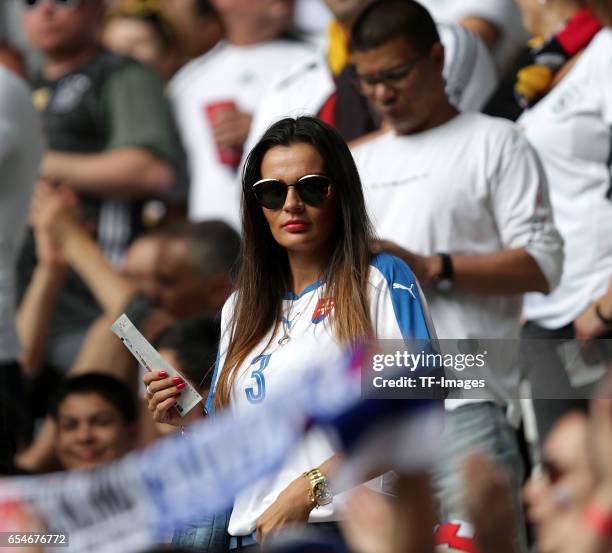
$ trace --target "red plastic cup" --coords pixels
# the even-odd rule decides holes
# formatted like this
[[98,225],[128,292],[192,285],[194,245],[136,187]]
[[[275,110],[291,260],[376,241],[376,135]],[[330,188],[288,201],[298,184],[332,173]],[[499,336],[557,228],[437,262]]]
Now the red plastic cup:
[[[219,161],[223,164],[233,167],[238,167],[242,158],[242,148],[231,147],[229,148],[220,147],[217,144],[217,153]],[[212,103],[205,106],[205,113],[207,118],[212,125],[215,120],[217,112],[225,110],[236,110],[236,103],[232,100],[225,100]]]

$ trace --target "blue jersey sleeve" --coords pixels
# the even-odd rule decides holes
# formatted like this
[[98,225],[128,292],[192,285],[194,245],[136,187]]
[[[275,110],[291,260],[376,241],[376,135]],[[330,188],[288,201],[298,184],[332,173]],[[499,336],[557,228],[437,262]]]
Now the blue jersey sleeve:
[[436,338],[426,302],[416,278],[407,264],[399,258],[386,254],[380,254],[373,257],[371,264],[370,279],[371,290],[370,291],[371,315],[376,337],[380,339],[431,340]]

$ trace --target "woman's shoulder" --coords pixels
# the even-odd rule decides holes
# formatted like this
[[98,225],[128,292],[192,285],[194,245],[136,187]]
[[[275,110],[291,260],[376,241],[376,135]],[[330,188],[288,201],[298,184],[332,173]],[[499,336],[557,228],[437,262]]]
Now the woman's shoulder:
[[410,290],[412,285],[416,284],[416,277],[407,263],[398,257],[385,253],[380,253],[371,257],[368,278],[369,285],[379,290],[385,288],[392,289],[406,289]]
[[235,308],[237,300],[237,290],[234,290],[227,299],[224,304],[221,313],[221,321],[222,327],[226,325],[233,315]]

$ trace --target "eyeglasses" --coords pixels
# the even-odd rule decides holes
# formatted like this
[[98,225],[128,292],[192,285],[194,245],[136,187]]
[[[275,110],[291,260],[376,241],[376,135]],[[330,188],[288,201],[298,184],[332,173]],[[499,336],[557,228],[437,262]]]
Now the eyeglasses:
[[310,206],[315,207],[322,205],[329,195],[331,183],[331,181],[326,175],[310,174],[301,177],[293,185],[288,185],[282,181],[277,179],[263,179],[258,181],[253,185],[252,189],[256,199],[262,206],[268,209],[275,210],[281,209],[285,203],[289,188],[294,187],[302,202]]
[[51,2],[55,7],[71,9],[79,7],[83,2],[85,0],[21,0],[22,5],[27,9],[34,9],[44,2]]
[[391,87],[399,86],[411,73],[416,66],[422,59],[422,56],[416,59],[403,65],[392,68],[377,74],[363,75],[357,74],[355,78],[357,86],[362,89],[370,89],[381,83]]

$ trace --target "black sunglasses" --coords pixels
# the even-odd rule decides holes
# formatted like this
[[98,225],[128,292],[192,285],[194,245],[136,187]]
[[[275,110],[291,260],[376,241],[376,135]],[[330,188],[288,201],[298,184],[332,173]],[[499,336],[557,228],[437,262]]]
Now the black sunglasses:
[[293,185],[288,185],[282,181],[277,179],[263,179],[258,181],[253,185],[252,189],[256,199],[262,206],[268,209],[275,210],[281,209],[285,203],[289,188],[294,187],[302,202],[310,206],[315,207],[321,206],[329,196],[331,181],[326,175],[310,174],[301,177]]
[[422,56],[403,65],[394,67],[380,73],[367,75],[361,74],[354,74],[354,81],[357,87],[361,89],[370,89],[381,83],[393,87],[398,85],[411,74],[414,69],[423,58]]
[[[84,0],[51,0],[51,2],[55,7],[68,8],[77,8],[82,4]],[[48,0],[21,0],[22,5],[27,9],[33,9],[40,5],[43,1],[50,1]]]

